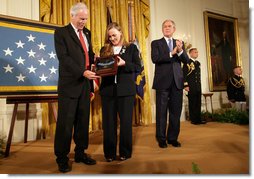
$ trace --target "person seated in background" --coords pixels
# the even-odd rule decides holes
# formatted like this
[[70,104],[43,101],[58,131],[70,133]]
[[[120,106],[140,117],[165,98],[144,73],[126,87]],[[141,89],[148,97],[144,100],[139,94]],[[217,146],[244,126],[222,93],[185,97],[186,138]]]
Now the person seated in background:
[[230,102],[233,108],[235,108],[242,111],[245,110],[246,110],[246,103],[245,88],[245,84],[244,80],[241,76],[242,74],[242,70],[241,66],[235,66],[233,70],[234,74],[233,76],[229,78],[227,85],[227,91],[228,99]]

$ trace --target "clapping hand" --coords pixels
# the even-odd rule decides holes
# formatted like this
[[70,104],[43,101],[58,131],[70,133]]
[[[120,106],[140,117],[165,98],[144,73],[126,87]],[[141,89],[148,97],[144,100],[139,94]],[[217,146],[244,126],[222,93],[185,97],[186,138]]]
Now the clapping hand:
[[176,40],[176,44],[177,52],[180,53],[183,49],[183,44],[182,40]]
[[183,50],[183,44],[182,40],[176,40],[176,46],[171,52],[172,55],[176,55],[174,54],[179,53]]

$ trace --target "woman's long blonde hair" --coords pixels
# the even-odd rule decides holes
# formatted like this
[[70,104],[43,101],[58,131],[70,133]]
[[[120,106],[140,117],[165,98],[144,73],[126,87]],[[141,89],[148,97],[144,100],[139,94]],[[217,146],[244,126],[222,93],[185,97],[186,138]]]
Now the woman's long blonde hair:
[[121,27],[117,24],[119,23],[113,22],[111,23],[107,26],[107,27],[105,35],[104,47],[102,52],[101,52],[100,56],[107,56],[114,55],[113,49],[113,45],[110,41],[108,37],[108,32],[113,28],[117,29],[121,34],[121,37],[120,42],[123,46],[127,46],[130,44],[125,40]]

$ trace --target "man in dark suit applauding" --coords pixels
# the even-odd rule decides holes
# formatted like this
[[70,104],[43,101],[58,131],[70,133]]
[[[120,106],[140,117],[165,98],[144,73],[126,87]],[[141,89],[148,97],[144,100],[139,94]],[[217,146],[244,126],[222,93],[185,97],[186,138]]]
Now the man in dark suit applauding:
[[[162,30],[164,37],[158,40],[154,40],[151,44],[151,55],[152,61],[155,65],[155,72],[153,84],[153,87],[156,91],[156,138],[161,148],[166,148],[168,143],[175,147],[179,147],[182,145],[178,142],[178,138],[180,130],[180,118],[182,109],[183,87],[184,82],[183,73],[181,66],[181,62],[186,63],[189,61],[188,55],[184,49],[184,44],[181,40],[177,40],[172,37],[176,29],[175,24],[173,20],[168,19],[163,22],[162,26]],[[167,132],[166,136],[167,120],[167,111],[169,108],[169,123]]]
[[98,78],[94,72],[90,71],[90,67],[93,62],[94,56],[91,44],[91,34],[89,30],[83,27],[88,20],[88,10],[86,5],[82,3],[78,3],[72,6],[70,13],[71,15],[71,22],[66,26],[56,29],[54,36],[56,53],[59,60],[59,70],[58,93],[58,117],[56,127],[54,149],[58,166],[60,172],[67,172],[71,170],[68,155],[70,151],[72,136],[76,145],[75,148],[75,162],[79,163],[81,162],[90,165],[96,164],[96,161],[88,156],[84,151],[88,147],[89,122],[90,110],[90,93],[92,88],[89,81]]

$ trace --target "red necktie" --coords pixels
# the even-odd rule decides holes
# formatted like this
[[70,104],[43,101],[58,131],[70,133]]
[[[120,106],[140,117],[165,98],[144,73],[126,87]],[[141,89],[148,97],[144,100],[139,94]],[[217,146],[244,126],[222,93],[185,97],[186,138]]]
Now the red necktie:
[[89,57],[86,45],[82,34],[82,30],[78,30],[79,32],[79,38],[85,53],[86,67],[87,69],[89,66]]

